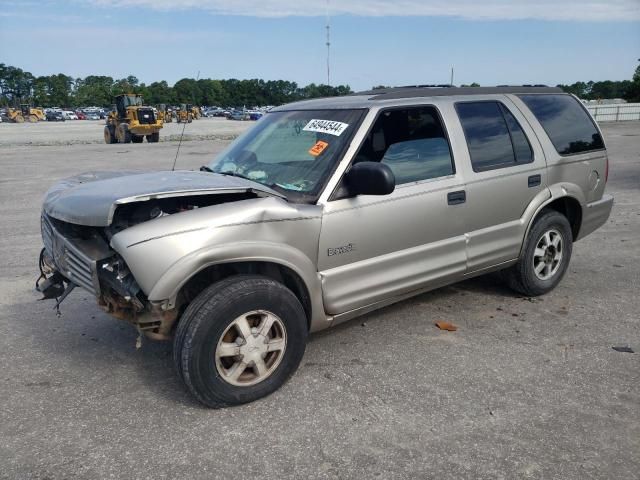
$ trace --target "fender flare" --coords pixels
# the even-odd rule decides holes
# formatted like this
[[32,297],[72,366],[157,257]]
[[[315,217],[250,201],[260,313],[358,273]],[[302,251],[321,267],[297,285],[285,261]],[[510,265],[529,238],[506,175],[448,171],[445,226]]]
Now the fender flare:
[[523,215],[523,223],[527,224],[523,238],[520,253],[521,255],[526,240],[533,223],[541,211],[548,205],[562,198],[571,198],[579,203],[582,210],[586,207],[586,200],[582,190],[578,185],[571,183],[564,182],[552,185],[546,188],[550,196],[546,197],[545,200],[540,203],[533,201],[528,206]]
[[211,266],[229,263],[260,262],[271,263],[281,265],[295,272],[303,282],[309,294],[311,305],[311,330],[317,330],[329,325],[322,300],[322,289],[320,279],[315,264],[301,251],[288,245],[270,242],[238,242],[231,244],[221,244],[204,248],[190,253],[176,262],[167,269],[156,282],[149,292],[148,299],[153,302],[168,302],[167,308],[173,308],[179,291],[194,275]]

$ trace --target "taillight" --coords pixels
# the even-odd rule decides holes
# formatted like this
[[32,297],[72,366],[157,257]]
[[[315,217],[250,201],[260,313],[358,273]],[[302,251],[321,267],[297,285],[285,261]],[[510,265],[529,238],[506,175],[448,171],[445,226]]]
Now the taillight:
[[609,170],[609,162],[608,155],[606,159],[605,176],[605,182],[606,184],[608,180]]

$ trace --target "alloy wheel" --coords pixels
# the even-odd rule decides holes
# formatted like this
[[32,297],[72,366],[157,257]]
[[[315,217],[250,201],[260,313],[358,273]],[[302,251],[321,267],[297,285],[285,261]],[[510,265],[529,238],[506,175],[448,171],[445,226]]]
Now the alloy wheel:
[[533,267],[535,275],[541,280],[548,280],[557,273],[562,263],[563,255],[563,238],[560,232],[555,229],[549,229],[542,234],[537,243],[533,255]]
[[275,371],[283,358],[286,347],[286,330],[281,319],[271,312],[258,310],[246,313],[236,318],[226,329],[219,340],[215,353],[215,360],[217,371],[225,381],[235,386],[251,386],[263,381]]

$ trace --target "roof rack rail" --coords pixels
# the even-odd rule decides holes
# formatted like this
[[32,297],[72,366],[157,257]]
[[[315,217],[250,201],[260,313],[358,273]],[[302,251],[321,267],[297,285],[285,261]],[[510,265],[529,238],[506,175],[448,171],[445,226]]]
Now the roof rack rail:
[[512,85],[508,85],[504,84],[506,85],[497,85],[496,88],[516,87],[537,87],[554,88],[544,84],[532,84]]
[[495,87],[459,87],[448,85],[439,85],[435,86],[429,85],[407,86],[388,88],[382,88],[353,93],[350,95],[366,96],[370,96],[369,100],[381,100],[420,97],[443,96],[474,95],[499,94],[551,93],[563,93],[563,90],[557,87],[549,87],[545,85],[535,84],[537,85],[522,85],[518,86],[502,85]]
[[448,84],[423,84],[419,85],[412,85],[393,87],[391,88],[454,88],[455,86],[456,85]]

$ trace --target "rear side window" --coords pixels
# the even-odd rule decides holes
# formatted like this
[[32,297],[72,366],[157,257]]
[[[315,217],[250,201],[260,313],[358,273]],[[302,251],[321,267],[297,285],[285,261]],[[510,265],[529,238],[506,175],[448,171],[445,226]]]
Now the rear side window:
[[499,102],[491,101],[483,101],[481,102],[472,102],[456,103],[456,109],[462,125],[470,154],[473,170],[479,172],[533,162],[533,156],[531,147],[522,128],[510,111]]
[[558,153],[562,155],[567,155],[603,149],[604,145],[602,138],[593,122],[585,110],[574,97],[564,94],[540,94],[536,95],[517,95],[531,111],[543,127]]

